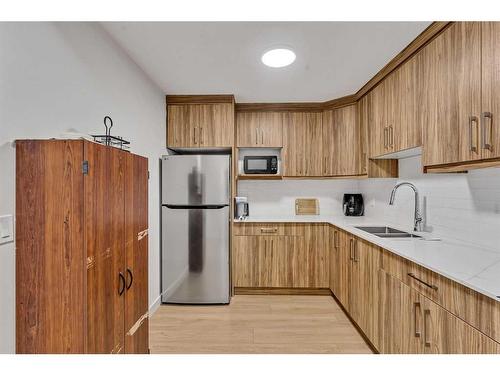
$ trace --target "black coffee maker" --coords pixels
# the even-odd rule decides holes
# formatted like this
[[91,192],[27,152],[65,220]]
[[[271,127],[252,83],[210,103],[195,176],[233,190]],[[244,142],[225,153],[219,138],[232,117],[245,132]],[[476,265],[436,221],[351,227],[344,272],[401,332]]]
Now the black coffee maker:
[[361,194],[344,194],[343,199],[343,211],[345,216],[363,216],[364,211],[364,207],[363,198]]

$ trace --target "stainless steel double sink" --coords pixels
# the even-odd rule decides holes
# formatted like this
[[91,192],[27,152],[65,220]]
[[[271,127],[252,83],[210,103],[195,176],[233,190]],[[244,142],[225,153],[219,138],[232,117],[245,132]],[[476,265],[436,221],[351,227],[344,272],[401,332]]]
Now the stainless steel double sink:
[[410,233],[389,227],[385,226],[356,226],[355,228],[362,230],[366,232],[382,238],[421,238],[421,236]]

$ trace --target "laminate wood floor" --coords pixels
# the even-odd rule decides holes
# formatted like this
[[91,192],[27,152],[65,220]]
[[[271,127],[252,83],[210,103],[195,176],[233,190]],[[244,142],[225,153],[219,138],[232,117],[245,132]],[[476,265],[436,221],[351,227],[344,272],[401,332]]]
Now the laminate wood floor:
[[230,305],[212,306],[162,305],[150,319],[150,352],[156,354],[167,353],[352,353],[363,354],[372,352],[361,336],[332,297],[325,296],[238,295],[232,298]]

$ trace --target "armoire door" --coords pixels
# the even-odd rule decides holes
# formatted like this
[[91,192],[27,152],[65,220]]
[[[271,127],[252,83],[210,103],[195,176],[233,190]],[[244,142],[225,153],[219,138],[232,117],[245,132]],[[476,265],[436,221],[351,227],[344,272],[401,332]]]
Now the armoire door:
[[126,154],[125,181],[125,256],[126,260],[125,275],[126,284],[125,291],[125,353],[148,353],[149,348],[148,337],[148,236],[148,159],[137,155]]
[[87,353],[122,353],[124,348],[124,295],[125,291],[124,234],[124,184],[125,152],[90,142],[84,142],[84,157],[88,164],[88,173],[84,176],[85,228],[85,238],[87,253]]

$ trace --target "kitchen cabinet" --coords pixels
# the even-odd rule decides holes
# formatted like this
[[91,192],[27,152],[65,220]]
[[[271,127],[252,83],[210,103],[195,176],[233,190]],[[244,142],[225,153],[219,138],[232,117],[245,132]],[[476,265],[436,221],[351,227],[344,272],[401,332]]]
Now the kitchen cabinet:
[[[258,234],[254,232],[255,225],[251,225],[247,233],[255,233],[257,234],[244,234],[246,224],[237,223],[235,227],[235,235],[233,239],[233,285],[237,288],[328,288],[329,266],[328,249],[325,244],[328,228],[324,225],[297,225],[298,230],[291,229],[291,226],[287,226],[290,234],[286,235],[280,234],[282,228],[270,226],[262,227],[264,234]],[[291,234],[295,231],[298,235]]]
[[484,159],[500,157],[500,130],[497,119],[500,114],[500,104],[498,100],[500,93],[500,22],[480,22],[481,34],[481,102],[480,127],[481,133],[479,143],[481,147],[481,157]]
[[368,94],[370,102],[370,123],[371,137],[370,158],[378,157],[383,155],[397,152],[416,147],[422,146],[420,113],[422,109],[419,105],[420,92],[421,88],[420,79],[422,72],[422,57],[418,54],[411,58],[390,74],[376,87]]
[[389,354],[418,354],[423,353],[423,348],[421,344],[422,330],[422,319],[423,309],[421,297],[418,293],[383,270],[379,268],[378,275],[379,303],[378,306],[379,336],[378,349],[380,353]]
[[387,146],[388,148],[388,127],[386,119],[387,114],[386,111],[386,101],[387,81],[383,79],[372,91],[367,94],[370,105],[369,106],[369,122],[368,126],[370,143],[369,144],[369,151],[370,159],[388,153]]
[[473,354],[498,353],[500,345],[476,329],[392,276],[381,270],[379,271],[380,307],[379,312],[380,352],[390,354]]
[[357,116],[357,109],[356,104],[323,112],[322,126],[323,154],[323,176],[351,176],[361,174],[359,162],[361,151],[359,147],[360,143],[359,124]]
[[361,98],[357,103],[360,138],[359,143],[360,150],[359,155],[359,171],[360,175],[365,175],[369,178],[391,178],[398,177],[398,159],[369,159],[369,150],[372,130],[370,127],[372,123],[370,119],[370,106],[372,95],[369,93]]
[[378,274],[380,259],[380,251],[378,247],[356,237],[352,236],[349,240],[349,275],[348,310],[351,316],[362,330],[370,341],[376,346],[378,342],[378,306],[379,302],[378,291]]
[[283,164],[283,175],[291,177],[311,177],[322,176],[322,159],[323,155],[322,146],[322,112],[289,112],[285,114],[283,128],[283,150],[282,154]]
[[424,166],[429,166],[477,160],[481,158],[480,129],[481,79],[481,24],[476,22],[458,22],[453,24],[438,36],[421,51],[423,67],[423,106],[424,110],[423,125],[423,153],[422,160]]
[[167,106],[167,146],[174,148],[193,148],[216,147],[232,147],[234,143],[234,105],[230,103],[211,103],[209,104],[172,104]]
[[283,119],[286,113],[280,112],[238,112],[236,117],[237,139],[237,147],[264,147],[281,148],[283,145]]
[[344,307],[347,310],[349,310],[349,279],[350,255],[350,242],[351,236],[347,233],[335,227],[333,229],[333,234],[330,247],[331,251],[330,266],[330,288],[337,299]]
[[[148,353],[148,326],[143,324],[148,315],[147,262],[147,190],[148,182],[147,159],[121,150],[81,140],[16,140],[16,253],[16,353]],[[140,325],[140,338],[132,335]]]

